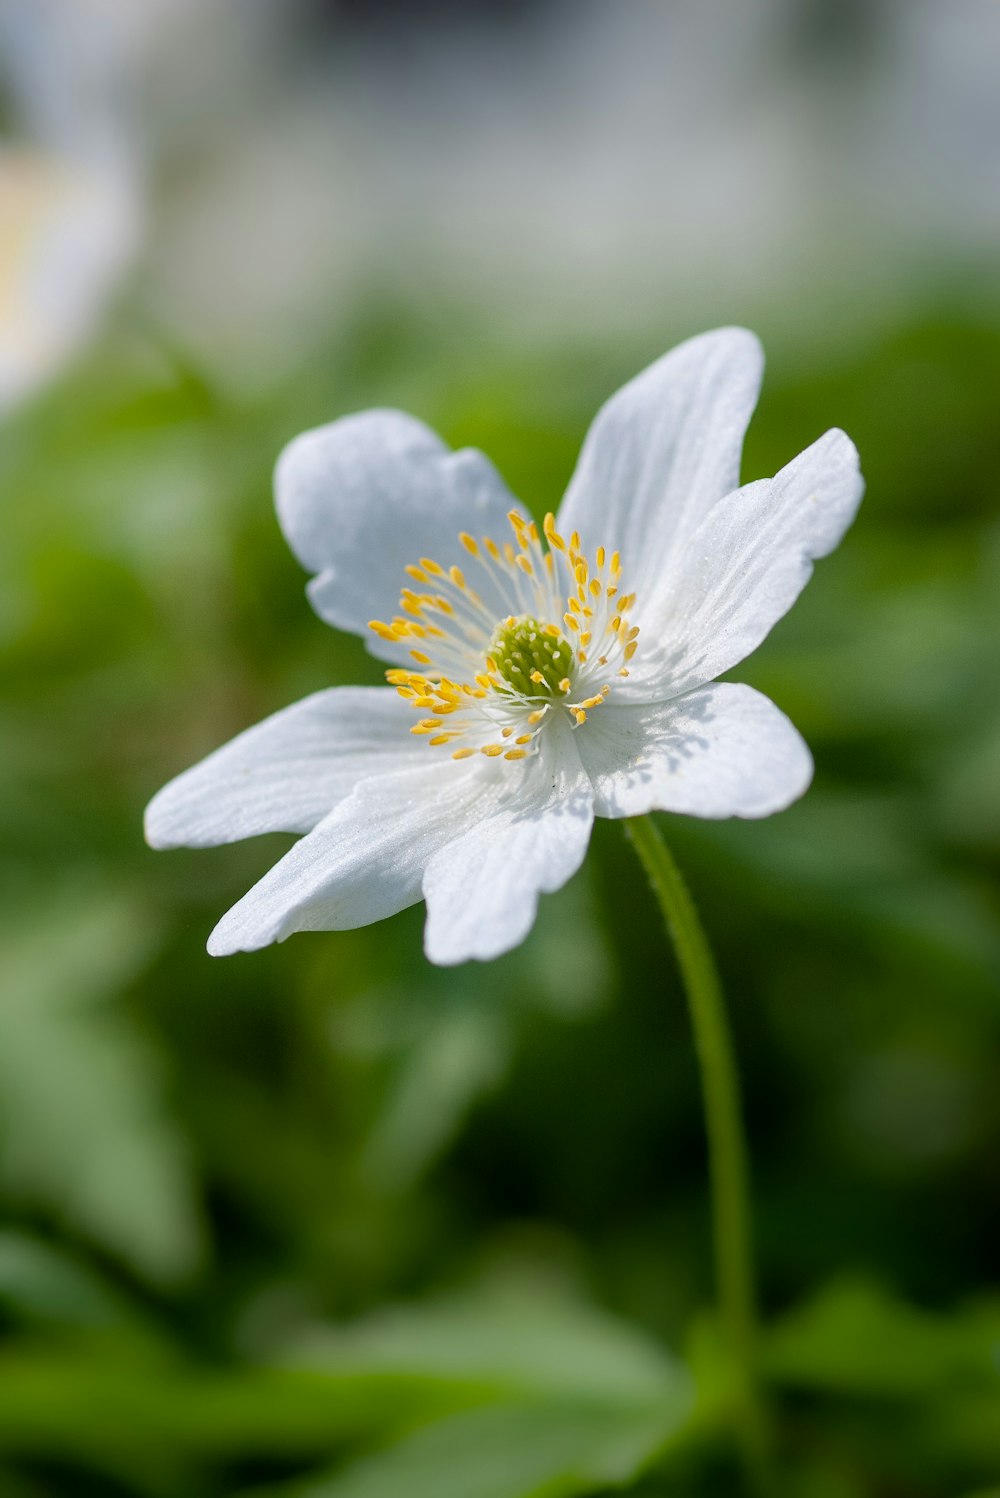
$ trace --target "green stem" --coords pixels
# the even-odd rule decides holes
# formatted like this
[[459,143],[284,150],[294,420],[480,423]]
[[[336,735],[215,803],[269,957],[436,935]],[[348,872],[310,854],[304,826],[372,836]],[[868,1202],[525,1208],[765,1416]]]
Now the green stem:
[[651,816],[628,819],[624,827],[648,875],[673,943],[687,996],[701,1074],[709,1153],[715,1267],[721,1320],[733,1374],[738,1437],[755,1487],[764,1487],[766,1437],[756,1369],[757,1314],[750,1223],[748,1164],[742,1121],[739,1077],[719,979],[706,937],[683,877]]

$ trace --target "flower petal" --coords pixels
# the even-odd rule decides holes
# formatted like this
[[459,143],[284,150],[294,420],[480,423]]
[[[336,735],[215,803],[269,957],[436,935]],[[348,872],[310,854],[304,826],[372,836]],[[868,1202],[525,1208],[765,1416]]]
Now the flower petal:
[[459,762],[434,756],[429,764],[364,780],[314,830],[300,840],[218,923],[207,944],[212,955],[226,955],[239,950],[255,950],[300,931],[350,929],[379,921],[420,900],[422,873],[433,854],[456,835],[483,794],[483,779],[490,780],[487,760]]
[[428,750],[410,736],[413,712],[394,690],[387,688],[340,688],[320,692],[278,712],[244,732],[165,786],[150,802],[145,815],[145,838],[153,848],[212,846],[271,831],[308,832],[365,777],[423,762]]
[[578,751],[594,785],[596,814],[612,818],[632,817],[657,809],[709,818],[762,817],[784,808],[804,792],[812,776],[812,762],[808,748],[792,724],[769,699],[744,684],[713,684],[668,701],[634,706],[606,703],[592,714],[577,737]]
[[714,504],[738,485],[742,441],[758,396],[764,357],[757,337],[741,328],[724,328],[695,337],[672,350],[620,389],[599,411],[589,431],[559,513],[558,526],[565,536],[578,529],[588,555],[600,545],[621,552],[624,586],[638,592],[641,604],[652,602],[668,556]]
[[505,516],[516,505],[499,475],[483,454],[469,448],[453,452],[422,422],[401,412],[374,410],[346,417],[297,436],[280,454],[275,475],[276,504],[282,529],[293,551],[306,568],[317,574],[307,588],[313,607],[327,623],[363,635],[376,655],[408,661],[408,651],[375,639],[366,628],[372,618],[388,620],[398,613],[400,590],[409,581],[403,569],[426,555],[446,566],[463,558],[458,533],[506,530]]
[[660,609],[643,617],[642,647],[635,661],[635,683],[657,682],[656,697],[672,696],[716,677],[752,653],[794,602],[812,574],[814,560],[831,553],[854,518],[864,490],[856,448],[843,431],[830,430],[771,479],[751,483],[717,504],[671,559],[663,584]]
[[435,963],[448,966],[473,959],[490,960],[521,943],[535,920],[539,893],[558,890],[579,868],[585,856],[593,820],[593,793],[581,767],[569,726],[555,722],[548,725],[538,755],[515,766],[503,766],[493,805],[477,811],[476,819],[431,858],[424,875],[423,889],[428,911],[425,939],[426,955]]

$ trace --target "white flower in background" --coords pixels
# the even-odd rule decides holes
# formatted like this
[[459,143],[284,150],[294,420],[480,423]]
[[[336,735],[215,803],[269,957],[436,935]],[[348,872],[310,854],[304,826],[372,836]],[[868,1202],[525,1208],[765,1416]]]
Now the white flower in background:
[[752,333],[725,328],[683,343],[625,386],[598,413],[557,516],[538,526],[519,510],[487,458],[472,450],[453,452],[416,419],[393,411],[362,412],[300,436],[281,454],[275,479],[279,519],[295,554],[312,573],[310,600],[327,623],[365,635],[373,652],[389,663],[386,687],[323,690],[252,728],[165,787],[146,811],[146,836],[154,847],[213,845],[275,830],[306,834],[220,922],[208,942],[214,955],[256,949],[301,930],[346,929],[380,920],[424,898],[427,905],[426,952],[438,964],[492,958],[521,942],[533,923],[539,892],[559,889],[584,859],[593,817],[628,818],[656,809],[712,818],[768,816],[800,796],[811,778],[810,752],[793,726],[768,699],[747,686],[714,682],[755,648],[796,599],[818,558],[833,550],[856,512],[863,489],[855,447],[841,431],[829,431],[773,478],[738,487],[742,439],[759,391],[763,355]]
[[10,406],[54,376],[94,332],[116,287],[134,259],[141,240],[143,215],[143,177],[132,116],[122,102],[122,16],[115,27],[94,0],[0,0],[0,62],[14,130],[0,145],[0,410]]
[[24,150],[0,149],[0,409],[7,407],[52,377],[94,331],[109,297],[132,258],[139,234],[137,202],[129,176],[66,158]]

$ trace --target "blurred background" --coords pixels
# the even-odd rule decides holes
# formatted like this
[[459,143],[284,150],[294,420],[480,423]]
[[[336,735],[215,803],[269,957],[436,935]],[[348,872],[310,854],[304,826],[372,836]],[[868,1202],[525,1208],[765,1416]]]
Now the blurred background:
[[432,971],[420,955],[421,909],[359,932],[299,937],[255,956],[209,960],[203,942],[216,919],[288,845],[279,837],[204,853],[151,854],[140,839],[142,806],[162,783],[240,729],[318,687],[381,679],[362,647],[314,618],[273,516],[269,476],[280,446],[299,430],[374,403],[415,411],[453,443],[482,446],[536,513],[556,506],[591,414],[623,380],[684,336],[731,321],[761,334],[770,364],[743,475],[769,475],[832,424],[859,444],[869,488],[857,525],[763,648],[735,674],[774,696],[813,746],[818,776],[806,800],[764,824],[663,820],[715,943],[735,1021],[754,1161],[759,1256],[782,1493],[813,1498],[970,1498],[1000,1491],[1000,698],[1000,8],[991,0],[340,0],[0,0],[0,806],[0,1494],[28,1498],[594,1498],[625,1488],[637,1498],[740,1494],[712,1307],[704,1141],[685,1001],[649,895],[618,827],[601,823],[584,870],[542,913],[525,947],[491,966]]

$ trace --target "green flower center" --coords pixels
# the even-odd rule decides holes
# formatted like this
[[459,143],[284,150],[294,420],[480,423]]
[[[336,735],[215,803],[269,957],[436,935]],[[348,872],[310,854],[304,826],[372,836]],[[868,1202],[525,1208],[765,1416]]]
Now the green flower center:
[[573,661],[573,648],[556,626],[539,622],[534,616],[525,616],[507,618],[494,632],[488,651],[488,658],[496,674],[520,694],[530,697],[541,695],[553,696],[566,692]]

